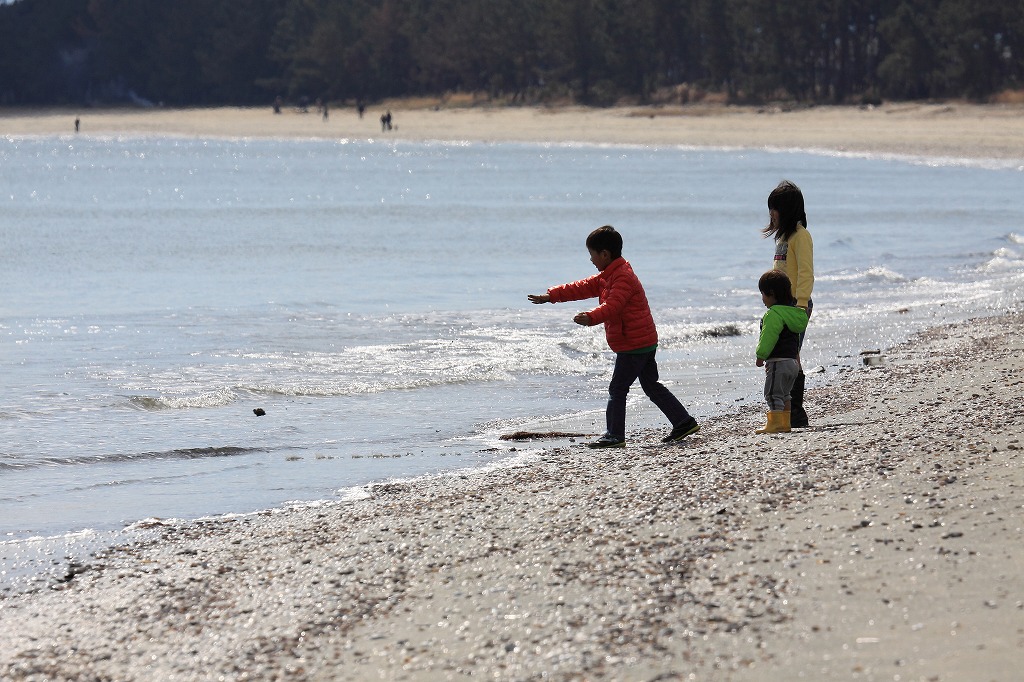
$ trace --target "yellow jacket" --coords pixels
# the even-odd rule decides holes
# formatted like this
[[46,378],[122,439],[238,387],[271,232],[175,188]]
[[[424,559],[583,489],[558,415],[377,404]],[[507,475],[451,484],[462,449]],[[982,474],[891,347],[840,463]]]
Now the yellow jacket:
[[801,222],[788,240],[780,240],[776,242],[776,249],[774,259],[774,269],[780,269],[785,272],[791,281],[793,294],[797,301],[798,306],[806,308],[812,295],[814,281],[813,258],[813,244],[811,235]]

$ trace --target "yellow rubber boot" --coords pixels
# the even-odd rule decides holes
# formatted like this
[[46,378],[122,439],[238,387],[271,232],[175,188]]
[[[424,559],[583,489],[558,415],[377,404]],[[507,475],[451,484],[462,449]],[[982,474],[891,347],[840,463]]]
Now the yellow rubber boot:
[[791,428],[790,423],[790,412],[786,411],[778,411],[772,410],[767,413],[767,422],[764,428],[756,430],[755,433],[759,434],[768,433],[785,433],[790,432]]
[[766,425],[763,427],[755,431],[756,434],[771,433],[776,433],[776,426],[779,420],[778,416],[779,412],[771,410],[767,412]]

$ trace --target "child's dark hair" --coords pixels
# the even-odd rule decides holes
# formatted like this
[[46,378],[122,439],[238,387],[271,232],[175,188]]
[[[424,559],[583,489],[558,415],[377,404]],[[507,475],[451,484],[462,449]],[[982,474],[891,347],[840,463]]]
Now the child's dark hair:
[[796,300],[792,293],[791,281],[784,271],[780,270],[769,270],[761,276],[758,283],[758,287],[761,292],[772,296],[778,304],[785,305],[795,305]]
[[622,251],[623,241],[621,236],[611,225],[606,225],[596,229],[587,237],[586,244],[587,248],[596,252],[605,250],[609,251],[613,259],[620,257]]
[[798,223],[802,223],[807,228],[807,219],[804,206],[804,199],[801,191],[792,181],[782,180],[769,196],[767,202],[769,210],[778,211],[778,219],[772,221],[761,231],[764,237],[772,237],[776,239],[788,240],[796,230]]

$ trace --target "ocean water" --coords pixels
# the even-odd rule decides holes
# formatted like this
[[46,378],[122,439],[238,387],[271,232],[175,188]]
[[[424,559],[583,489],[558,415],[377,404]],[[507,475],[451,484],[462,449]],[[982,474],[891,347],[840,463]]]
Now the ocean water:
[[[700,420],[760,402],[762,378],[751,361],[762,307],[755,280],[771,265],[772,247],[758,232],[767,221],[766,194],[784,177],[802,186],[815,247],[815,309],[803,358],[813,386],[858,363],[861,349],[887,347],[928,326],[1019,308],[1024,291],[1024,162],[870,156],[799,151],[385,141],[318,141],[77,136],[0,138],[0,587],[39,549],[107,543],[159,519],[191,519],[358,496],[369,483],[521,461],[544,443],[512,445],[498,438],[509,431],[567,429],[599,435],[612,360],[600,328],[578,328],[570,318],[590,305],[533,306],[525,295],[594,273],[583,241],[592,228],[612,223],[624,234],[625,253],[645,285],[660,330],[659,364],[663,379]],[[637,389],[630,402],[629,427],[668,426]]]

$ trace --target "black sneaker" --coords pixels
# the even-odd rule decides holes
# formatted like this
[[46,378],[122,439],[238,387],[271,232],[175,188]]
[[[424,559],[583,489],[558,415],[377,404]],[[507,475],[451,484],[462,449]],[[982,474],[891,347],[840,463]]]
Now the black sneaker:
[[625,448],[625,440],[608,434],[605,434],[595,441],[587,444],[587,448]]
[[662,439],[662,443],[670,443],[679,442],[683,440],[688,436],[693,434],[699,431],[701,427],[695,419],[691,418],[690,420],[674,427],[669,435]]

